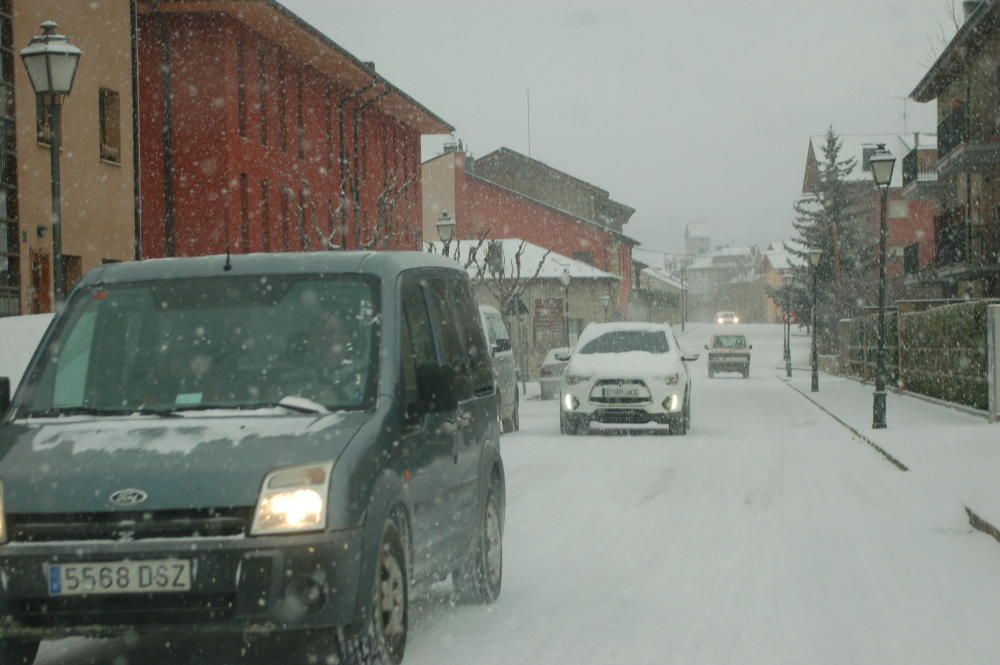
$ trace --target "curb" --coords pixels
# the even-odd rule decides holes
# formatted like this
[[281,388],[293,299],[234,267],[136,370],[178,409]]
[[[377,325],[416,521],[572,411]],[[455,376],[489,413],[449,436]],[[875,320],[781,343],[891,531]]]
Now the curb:
[[844,427],[859,439],[874,449],[884,458],[899,470],[905,472],[909,470],[907,466],[889,453],[875,442],[853,427],[805,393],[787,381],[784,381],[785,385],[799,394]]
[[965,505],[965,510],[968,516],[970,525],[975,529],[991,537],[1000,542],[1000,530],[992,524],[978,515],[971,509]]

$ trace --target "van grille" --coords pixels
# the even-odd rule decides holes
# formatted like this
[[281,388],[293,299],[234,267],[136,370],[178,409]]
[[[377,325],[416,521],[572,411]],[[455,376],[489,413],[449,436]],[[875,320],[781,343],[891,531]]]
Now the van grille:
[[183,538],[232,536],[245,534],[252,514],[252,508],[223,508],[217,509],[138,512],[47,514],[11,514],[6,516],[12,542],[52,542],[86,540],[126,541],[159,538]]

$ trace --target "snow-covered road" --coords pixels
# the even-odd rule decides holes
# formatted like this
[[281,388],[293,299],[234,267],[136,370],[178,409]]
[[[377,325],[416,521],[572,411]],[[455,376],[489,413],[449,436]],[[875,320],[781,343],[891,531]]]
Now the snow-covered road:
[[[508,489],[504,593],[490,608],[451,606],[444,591],[420,602],[406,658],[407,665],[676,664],[941,664],[996,663],[1000,652],[1000,544],[969,528],[959,502],[913,481],[778,379],[782,329],[777,326],[748,326],[755,347],[751,378],[708,378],[703,359],[694,364],[693,428],[688,436],[559,436],[556,402],[522,401],[521,432],[503,437]],[[158,642],[134,645],[72,641],[45,645],[41,664],[209,663],[237,662],[208,645],[169,654]],[[715,326],[701,326],[682,338],[690,349],[700,349]],[[796,366],[805,366],[807,339],[796,336]]]

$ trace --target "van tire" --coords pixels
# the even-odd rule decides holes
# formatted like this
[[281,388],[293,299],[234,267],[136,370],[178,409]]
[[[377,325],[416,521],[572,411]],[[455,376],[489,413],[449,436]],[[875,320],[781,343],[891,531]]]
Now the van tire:
[[[344,629],[338,629],[339,662],[345,665],[399,665],[403,660],[408,632],[409,607],[409,568],[404,541],[405,525],[401,516],[393,515],[386,521],[378,548],[372,607],[367,614],[366,624],[356,636],[349,637]],[[387,606],[400,609],[386,610]]]
[[455,595],[460,602],[471,604],[490,604],[496,601],[500,594],[502,586],[503,556],[502,540],[503,530],[503,498],[499,476],[494,476],[491,482],[483,509],[478,521],[475,536],[475,542],[466,562],[453,572],[452,578]]
[[31,665],[35,661],[40,645],[40,640],[33,640],[6,638],[0,639],[0,665]]

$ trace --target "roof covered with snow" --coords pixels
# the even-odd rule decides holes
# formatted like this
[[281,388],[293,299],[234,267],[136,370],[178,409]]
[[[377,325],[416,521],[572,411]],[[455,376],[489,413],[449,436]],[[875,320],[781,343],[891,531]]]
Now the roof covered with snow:
[[679,290],[682,288],[681,281],[663,270],[650,267],[648,267],[640,271],[644,279],[653,279],[663,284]]
[[[513,273],[514,258],[522,244],[524,248],[521,258],[521,277],[528,278],[533,276],[541,263],[538,279],[559,279],[564,271],[568,271],[572,279],[621,280],[618,276],[598,269],[584,262],[563,255],[520,239],[513,238],[485,241],[480,247],[477,240],[465,240],[451,243],[449,248],[451,257],[455,260],[464,264],[470,260],[470,252],[475,251],[474,261],[468,268],[469,276],[478,277],[479,267],[485,265],[489,244],[501,247],[507,277]],[[439,254],[443,253],[443,242],[424,243],[428,250]],[[490,279],[492,275],[487,271],[483,277]]]
[[[883,144],[896,159],[892,180],[891,187],[902,187],[902,159],[912,150],[914,143],[913,136],[904,136],[893,134],[872,134],[868,135],[839,135],[838,137],[842,144],[838,159],[842,161],[855,159],[854,169],[844,178],[848,182],[870,182],[874,185],[873,177],[870,169],[865,169],[864,157],[866,153],[874,150],[879,144]],[[809,160],[815,159],[817,167],[825,162],[824,147],[826,143],[826,135],[810,136],[810,145]],[[921,145],[923,146],[925,134],[921,134]],[[811,162],[807,167],[807,171],[814,166]]]

